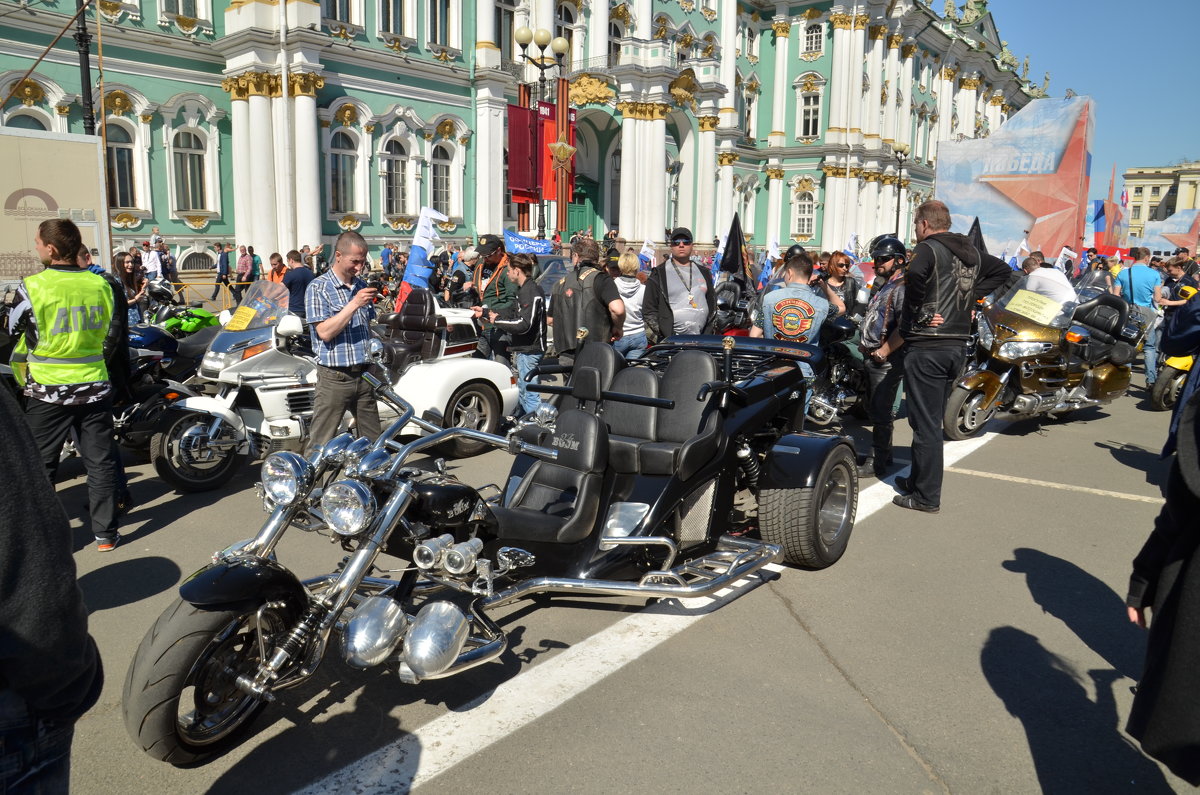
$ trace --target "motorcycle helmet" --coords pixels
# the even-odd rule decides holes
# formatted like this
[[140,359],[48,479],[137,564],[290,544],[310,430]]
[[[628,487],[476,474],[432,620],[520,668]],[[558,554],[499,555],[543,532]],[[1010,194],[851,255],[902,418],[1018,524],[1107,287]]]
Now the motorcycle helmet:
[[906,260],[906,250],[903,243],[897,238],[890,236],[881,236],[872,243],[870,254],[873,261],[897,258],[902,265]]
[[171,303],[176,295],[170,283],[162,279],[156,279],[147,285],[147,292],[149,296],[159,303]]
[[805,249],[800,244],[796,243],[790,246],[789,246],[784,255],[783,259],[784,263],[794,256],[805,253]]

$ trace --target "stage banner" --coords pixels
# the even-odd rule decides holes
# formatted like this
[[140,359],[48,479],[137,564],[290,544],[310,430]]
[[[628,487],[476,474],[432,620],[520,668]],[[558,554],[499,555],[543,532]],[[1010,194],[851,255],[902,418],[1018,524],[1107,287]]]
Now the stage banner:
[[505,250],[509,253],[551,254],[553,249],[553,243],[549,240],[542,240],[525,237],[506,229],[503,234]]
[[1077,250],[1084,242],[1085,221],[1089,212],[1088,197],[1091,143],[1094,121],[1094,104],[1089,97],[1081,96],[1064,99],[1046,99],[1032,101],[987,138],[939,142],[936,169],[936,197],[947,204],[952,214],[953,231],[966,233],[976,217],[989,251],[1014,251],[1025,238],[1031,249],[1047,253],[1060,251],[1064,246]]
[[1200,236],[1200,210],[1190,209],[1177,212],[1164,220],[1146,222],[1140,239],[1131,239],[1130,245],[1148,247],[1155,255],[1169,255],[1178,247],[1187,248],[1191,255],[1195,257]]

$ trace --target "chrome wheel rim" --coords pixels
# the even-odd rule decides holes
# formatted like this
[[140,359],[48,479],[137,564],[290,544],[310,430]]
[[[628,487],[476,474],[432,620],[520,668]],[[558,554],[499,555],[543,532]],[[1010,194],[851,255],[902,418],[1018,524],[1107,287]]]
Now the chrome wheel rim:
[[852,521],[851,510],[852,503],[851,494],[853,476],[846,463],[839,463],[830,473],[824,487],[818,514],[818,535],[825,546],[833,546]]

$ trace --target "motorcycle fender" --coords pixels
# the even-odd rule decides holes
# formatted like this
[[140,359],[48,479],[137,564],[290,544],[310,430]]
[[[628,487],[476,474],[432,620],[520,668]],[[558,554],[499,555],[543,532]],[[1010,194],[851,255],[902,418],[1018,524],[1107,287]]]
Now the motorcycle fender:
[[998,374],[988,370],[980,369],[972,372],[960,378],[956,385],[969,391],[982,391],[985,399],[983,406],[987,407],[993,404],[999,395],[1003,387],[1003,383]]
[[783,435],[767,453],[760,482],[764,484],[776,484],[799,488],[814,488],[825,459],[839,446],[845,446],[853,453],[853,447],[847,438],[802,432]]
[[1166,358],[1164,364],[1181,371],[1187,372],[1191,369],[1193,362],[1193,356],[1174,356]]
[[248,556],[237,556],[223,559],[192,574],[179,588],[180,598],[198,608],[211,611],[246,610],[268,601],[282,601],[292,618],[298,617],[309,601],[307,592],[296,576],[282,565],[272,560]]
[[179,410],[204,413],[221,418],[227,425],[235,430],[239,438],[245,436],[245,426],[240,416],[235,412],[229,409],[225,403],[212,397],[206,396],[197,396],[183,399],[173,404],[171,408]]

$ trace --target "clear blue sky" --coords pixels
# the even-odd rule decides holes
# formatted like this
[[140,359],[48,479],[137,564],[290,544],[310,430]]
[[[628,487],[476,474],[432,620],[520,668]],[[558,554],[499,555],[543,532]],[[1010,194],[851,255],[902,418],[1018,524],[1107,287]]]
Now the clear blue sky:
[[1030,55],[1030,76],[1039,86],[1046,71],[1051,72],[1050,97],[1062,97],[1068,88],[1096,100],[1096,123],[1092,145],[1091,198],[1104,198],[1114,162],[1117,169],[1117,196],[1121,189],[1121,173],[1130,167],[1165,165],[1183,159],[1200,161],[1200,68],[1200,0],[1145,0],[1138,2],[1107,0],[993,0],[988,4],[1000,34],[1019,61]]

